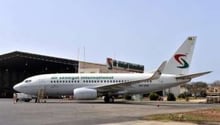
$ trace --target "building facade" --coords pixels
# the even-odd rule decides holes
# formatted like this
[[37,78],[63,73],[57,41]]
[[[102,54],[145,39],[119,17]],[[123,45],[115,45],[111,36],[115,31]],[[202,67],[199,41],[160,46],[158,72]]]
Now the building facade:
[[26,78],[35,75],[53,73],[77,73],[78,71],[78,61],[60,58],[47,56],[29,53],[16,51],[14,52],[9,53],[1,55],[0,56],[0,98],[7,98],[12,97],[14,91],[13,88],[14,85],[22,81]]

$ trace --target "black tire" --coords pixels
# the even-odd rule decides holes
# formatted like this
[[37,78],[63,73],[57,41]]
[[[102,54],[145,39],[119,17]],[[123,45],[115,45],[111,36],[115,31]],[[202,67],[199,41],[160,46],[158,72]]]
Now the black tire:
[[109,103],[110,101],[110,100],[109,96],[104,96],[104,101],[105,103]]
[[114,103],[114,97],[112,96],[108,97],[110,96],[105,96],[104,98],[104,102],[107,103]]
[[25,99],[24,102],[30,102],[32,100],[30,99]]

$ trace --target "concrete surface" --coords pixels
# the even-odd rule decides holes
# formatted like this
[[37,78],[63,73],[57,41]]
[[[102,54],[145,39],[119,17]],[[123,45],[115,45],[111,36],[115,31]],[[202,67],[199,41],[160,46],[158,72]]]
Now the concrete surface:
[[[136,125],[143,124],[154,124],[154,121],[141,121],[142,117],[147,115],[165,113],[170,113],[188,111],[207,108],[216,107],[220,105],[208,104],[184,104],[172,102],[173,103],[159,102],[125,102],[121,101],[113,104],[106,104],[101,100],[90,101],[86,101],[80,102],[72,100],[71,101],[67,100],[47,100],[47,103],[43,103],[37,104],[33,102],[27,103],[23,102],[19,102],[14,105],[12,99],[0,99],[0,125],[87,125],[106,124],[110,125],[110,124],[114,125],[125,124],[138,124]],[[159,122],[160,125],[162,124]]]
[[103,124],[104,125],[198,125],[196,124],[191,123],[179,122],[165,122],[153,121],[149,121],[137,120],[139,121],[135,121],[125,122],[117,123]]

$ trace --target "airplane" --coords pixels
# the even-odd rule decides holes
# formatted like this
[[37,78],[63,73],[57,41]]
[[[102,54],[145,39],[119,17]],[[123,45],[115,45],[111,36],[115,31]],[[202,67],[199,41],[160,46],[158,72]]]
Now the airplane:
[[40,89],[44,91],[45,95],[49,96],[68,95],[73,95],[74,99],[79,100],[91,100],[96,99],[99,97],[104,97],[104,102],[108,103],[111,102],[113,103],[116,96],[121,95],[146,94],[152,92],[159,91],[186,83],[190,82],[192,79],[210,73],[211,71],[189,74],[189,68],[193,53],[196,40],[196,36],[189,36],[167,63],[167,61],[162,62],[158,69],[153,72],[147,73],[87,73],[83,74],[77,73],[66,73],[46,74],[38,75],[27,78],[23,81],[15,85],[13,89],[19,92],[32,95],[37,95]]

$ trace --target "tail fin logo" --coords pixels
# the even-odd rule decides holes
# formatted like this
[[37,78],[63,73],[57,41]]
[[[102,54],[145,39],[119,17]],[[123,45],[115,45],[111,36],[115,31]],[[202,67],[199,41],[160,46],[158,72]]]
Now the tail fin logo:
[[189,64],[187,62],[183,57],[187,57],[186,56],[185,54],[177,54],[174,56],[175,60],[182,66],[177,66],[177,68],[181,68],[182,69],[190,67],[189,66]]

